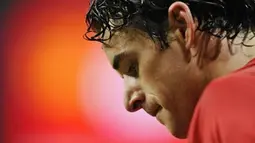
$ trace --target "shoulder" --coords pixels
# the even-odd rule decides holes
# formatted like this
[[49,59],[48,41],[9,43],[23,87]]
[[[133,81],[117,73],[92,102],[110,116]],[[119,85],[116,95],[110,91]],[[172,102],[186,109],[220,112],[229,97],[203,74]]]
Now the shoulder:
[[217,79],[213,81],[207,86],[202,95],[198,103],[193,116],[189,132],[189,139],[193,142],[199,143],[200,142],[227,142],[231,141],[233,143],[245,138],[250,140],[255,141],[255,133],[253,130],[255,126],[255,76],[245,73],[235,73],[230,75]]
[[250,94],[255,95],[255,60],[254,58],[254,62],[251,62],[242,68],[232,73],[222,77],[216,79],[211,82],[205,89],[203,93],[203,96],[212,95],[214,95],[215,98],[222,98],[230,96],[241,95],[245,94],[252,95]]
[[[249,73],[245,73],[237,72],[224,77],[219,78],[211,82],[205,89],[202,95],[201,96],[201,100],[202,104],[207,104],[207,106],[214,105],[212,104],[217,104],[219,107],[222,103],[223,105],[240,104],[245,104],[251,100],[249,99],[254,99],[255,102],[255,75],[250,75]],[[246,102],[241,102],[244,101]]]
[[[220,78],[217,79],[211,82],[205,89],[198,103],[198,108],[203,108],[203,110],[206,110],[211,112],[211,114],[214,114],[218,116],[235,116],[237,113],[241,115],[246,113],[245,112],[246,111],[251,111],[251,109],[255,110],[255,76],[245,73],[234,73],[227,76]],[[246,110],[244,112],[242,110]]]

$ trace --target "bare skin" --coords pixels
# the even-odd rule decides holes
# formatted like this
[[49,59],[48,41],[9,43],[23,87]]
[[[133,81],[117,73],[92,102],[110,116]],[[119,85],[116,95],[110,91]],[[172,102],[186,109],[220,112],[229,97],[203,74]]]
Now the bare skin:
[[[158,46],[149,38],[147,34],[137,29],[131,28],[126,28],[119,31],[109,40],[106,43],[103,48],[110,62],[115,70],[118,71],[125,82],[125,106],[128,111],[133,112],[143,108],[149,114],[156,117],[174,136],[181,138],[186,137],[190,121],[192,117],[193,111],[204,89],[209,82],[214,79],[225,75],[243,66],[253,58],[255,54],[254,48],[242,48],[239,46],[232,47],[234,50],[234,54],[230,54],[228,41],[227,39],[221,40],[206,33],[196,31],[196,22],[191,13],[187,5],[181,2],[176,2],[170,6],[168,13],[171,24],[171,30],[169,33],[169,46],[166,50],[160,51]],[[214,60],[209,59],[215,55],[216,49],[220,49],[220,55]],[[200,57],[196,54],[204,48],[206,49]],[[255,43],[253,40],[249,42]]]

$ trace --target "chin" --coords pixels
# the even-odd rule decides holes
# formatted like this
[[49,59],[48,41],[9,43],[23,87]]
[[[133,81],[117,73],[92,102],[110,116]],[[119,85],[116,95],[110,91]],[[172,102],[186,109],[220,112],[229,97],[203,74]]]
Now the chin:
[[166,110],[162,110],[161,114],[158,114],[157,118],[167,129],[174,137],[181,139],[185,139],[187,136],[189,127],[190,119],[191,118],[175,115],[170,112],[171,111],[164,109]]
[[186,139],[188,131],[188,129],[186,128],[179,127],[179,128],[168,125],[166,125],[166,127],[171,134],[175,137],[181,139]]

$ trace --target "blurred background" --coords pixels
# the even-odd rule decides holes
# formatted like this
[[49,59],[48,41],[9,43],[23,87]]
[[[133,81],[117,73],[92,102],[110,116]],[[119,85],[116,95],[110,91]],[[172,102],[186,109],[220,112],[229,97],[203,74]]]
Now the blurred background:
[[87,41],[82,38],[86,28],[84,21],[85,14],[88,9],[89,0],[6,0],[1,2],[1,22],[0,41],[3,65],[3,81],[3,92],[1,102],[4,111],[2,120],[3,134],[1,142],[8,143],[179,143],[183,142],[171,136],[166,129],[153,118],[142,111],[135,113],[128,113],[124,108],[122,98],[123,87],[121,78],[113,71],[107,62],[99,43],[92,43]]

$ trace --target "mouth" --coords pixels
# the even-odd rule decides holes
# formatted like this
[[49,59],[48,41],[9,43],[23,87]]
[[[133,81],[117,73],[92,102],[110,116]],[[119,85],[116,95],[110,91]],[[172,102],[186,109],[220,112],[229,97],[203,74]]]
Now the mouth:
[[149,114],[154,117],[156,117],[159,112],[162,108],[162,107],[158,105],[158,107],[153,110],[155,111],[151,112],[146,112]]
[[162,109],[161,105],[160,108],[157,110],[156,115],[155,115],[157,120],[163,125],[165,124],[163,122],[160,115]]
[[158,104],[154,103],[150,104],[143,104],[146,106],[143,106],[143,108],[147,113],[153,117],[157,117],[156,118],[160,123],[164,125],[163,120],[162,122],[162,117],[161,117],[162,115],[161,114],[163,107]]

